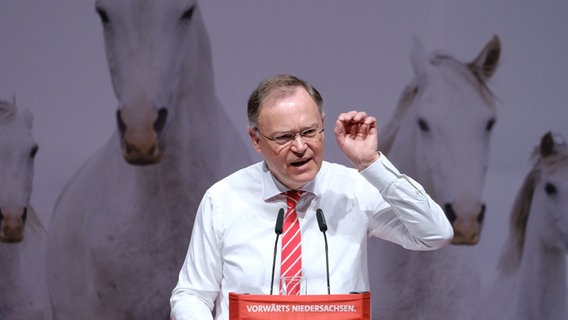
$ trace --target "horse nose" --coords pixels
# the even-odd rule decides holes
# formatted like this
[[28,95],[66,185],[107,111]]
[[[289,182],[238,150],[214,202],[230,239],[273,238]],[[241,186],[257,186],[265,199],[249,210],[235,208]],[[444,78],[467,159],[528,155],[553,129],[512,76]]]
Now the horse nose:
[[168,114],[168,110],[165,108],[160,108],[158,111],[158,116],[153,125],[154,131],[158,134],[162,134],[162,132],[165,126]]
[[24,228],[25,222],[27,218],[27,207],[24,207],[20,215],[11,215],[5,214],[0,207],[0,242],[7,243],[14,243],[21,242],[24,237]]
[[128,163],[136,165],[146,165],[159,163],[163,155],[159,143],[159,136],[162,134],[166,124],[168,112],[164,107],[158,110],[156,118],[151,125],[128,126],[127,121],[123,118],[123,114],[121,110],[117,110],[116,116],[117,120],[117,126],[120,134],[121,144],[123,151],[123,156]]
[[456,211],[451,203],[447,203],[444,207],[446,215],[453,227],[454,231],[454,237],[451,242],[453,245],[474,245],[478,243],[480,238],[483,221],[484,219],[486,206],[483,204],[477,209],[475,214],[471,215],[466,215],[465,212],[456,212]]

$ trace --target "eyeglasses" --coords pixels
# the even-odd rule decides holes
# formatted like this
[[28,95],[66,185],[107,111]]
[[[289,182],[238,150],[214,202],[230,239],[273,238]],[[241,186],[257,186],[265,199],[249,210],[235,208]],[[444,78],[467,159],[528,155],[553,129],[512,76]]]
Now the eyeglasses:
[[289,133],[285,133],[279,134],[273,137],[269,137],[261,132],[258,128],[255,128],[255,132],[256,131],[265,138],[276,143],[281,146],[285,146],[290,144],[295,141],[298,134],[302,139],[302,140],[306,142],[310,142],[320,134],[324,131],[324,128],[318,129],[320,128],[311,128],[301,131],[303,132]]

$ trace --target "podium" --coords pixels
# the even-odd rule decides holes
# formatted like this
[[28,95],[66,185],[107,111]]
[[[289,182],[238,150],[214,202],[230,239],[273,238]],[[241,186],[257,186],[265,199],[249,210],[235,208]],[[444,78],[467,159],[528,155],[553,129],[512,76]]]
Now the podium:
[[229,320],[302,320],[306,319],[315,320],[370,320],[370,292],[346,294],[314,295],[299,295],[295,296],[277,295],[263,295],[241,294],[229,292]]

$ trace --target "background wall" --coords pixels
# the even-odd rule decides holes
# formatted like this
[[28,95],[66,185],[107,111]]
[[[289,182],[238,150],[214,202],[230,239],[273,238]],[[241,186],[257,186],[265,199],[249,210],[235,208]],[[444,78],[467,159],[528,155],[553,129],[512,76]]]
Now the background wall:
[[[334,143],[332,132],[334,121],[339,113],[354,108],[376,115],[380,124],[386,124],[395,107],[402,89],[413,78],[409,58],[412,36],[417,35],[428,52],[440,48],[463,61],[472,60],[495,33],[502,41],[501,63],[490,85],[499,99],[497,124],[494,132],[490,165],[486,189],[488,209],[481,242],[471,249],[481,258],[485,281],[491,278],[495,262],[507,231],[507,220],[513,198],[530,166],[529,154],[546,131],[553,130],[568,136],[566,102],[568,98],[565,76],[568,72],[568,44],[566,40],[568,1],[537,2],[526,0],[491,1],[487,0],[460,2],[449,0],[415,1],[358,1],[298,0],[278,1],[241,0],[237,1],[202,1],[201,8],[212,43],[216,81],[219,97],[246,139],[245,103],[249,93],[262,78],[281,72],[297,74],[313,83],[324,95],[327,118],[325,126],[328,133],[326,144],[326,159],[346,163]],[[0,100],[15,97],[20,108],[29,108],[35,115],[34,132],[39,144],[32,202],[47,225],[57,196],[66,182],[88,157],[108,139],[115,126],[116,101],[112,91],[103,45],[101,27],[94,9],[94,1],[50,0],[5,0],[0,3]]]

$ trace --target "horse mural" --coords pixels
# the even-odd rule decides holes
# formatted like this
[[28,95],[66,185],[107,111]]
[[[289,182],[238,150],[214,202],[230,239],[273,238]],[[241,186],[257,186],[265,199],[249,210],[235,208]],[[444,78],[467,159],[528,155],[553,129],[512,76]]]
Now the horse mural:
[[481,311],[488,312],[479,319],[528,320],[536,319],[543,320],[567,319],[566,306],[567,299],[566,272],[566,255],[568,251],[568,185],[568,148],[564,140],[558,135],[548,132],[541,139],[541,144],[534,150],[535,164],[527,175],[518,193],[510,216],[509,235],[503,249],[498,266],[498,277],[484,299]]
[[34,167],[34,159],[38,150],[38,146],[32,134],[33,114],[26,108],[22,113],[16,108],[15,100],[11,103],[0,99],[0,289],[0,315],[1,319],[20,320],[40,320],[51,319],[51,315],[48,292],[45,280],[45,230],[38,216],[30,204],[32,190]]
[[174,286],[189,243],[195,212],[205,189],[222,176],[250,162],[245,146],[217,99],[214,87],[210,45],[197,2],[185,0],[123,1],[99,0],[95,6],[102,23],[107,58],[113,86],[118,102],[117,129],[105,146],[96,152],[69,181],[60,195],[55,206],[51,226],[48,256],[49,276],[55,319],[169,319],[169,297]]
[[409,251],[384,241],[370,240],[369,249],[369,259],[371,268],[371,286],[374,293],[372,304],[374,316],[382,320],[427,319],[472,319],[479,292],[479,273],[474,264],[472,251],[463,245],[474,245],[479,241],[485,208],[482,195],[489,157],[490,135],[496,119],[496,104],[494,96],[487,86],[487,80],[495,73],[500,55],[500,39],[495,35],[485,46],[474,60],[468,63],[463,63],[446,54],[435,52],[428,57],[419,41],[415,39],[410,57],[416,78],[404,89],[393,117],[380,133],[380,148],[401,170],[421,183],[436,202],[443,207],[454,229],[453,245],[433,252],[419,252]]
[[[34,160],[38,147],[31,132],[33,121],[33,116],[27,108],[23,113],[18,112],[14,99],[12,103],[0,99],[0,217],[0,243],[18,243],[24,239],[24,227],[28,216],[35,215],[29,203],[32,190]],[[40,222],[35,217],[33,221]]]

